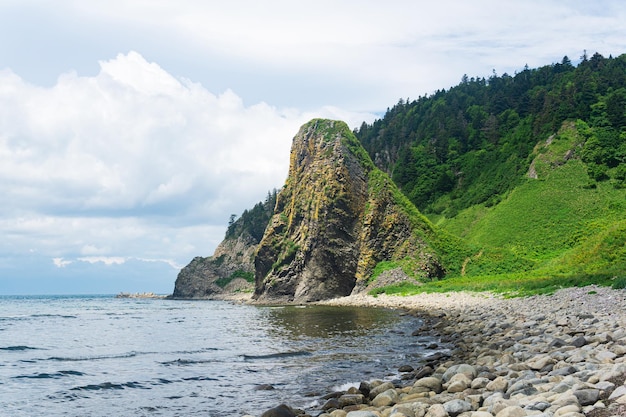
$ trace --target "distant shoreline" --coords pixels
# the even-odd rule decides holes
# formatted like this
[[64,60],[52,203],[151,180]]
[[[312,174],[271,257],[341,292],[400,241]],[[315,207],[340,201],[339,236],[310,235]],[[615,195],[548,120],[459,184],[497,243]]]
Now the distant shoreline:
[[132,293],[121,292],[117,294],[116,293],[115,298],[121,298],[144,299],[165,299],[169,297],[169,295],[164,295],[156,294],[152,292]]

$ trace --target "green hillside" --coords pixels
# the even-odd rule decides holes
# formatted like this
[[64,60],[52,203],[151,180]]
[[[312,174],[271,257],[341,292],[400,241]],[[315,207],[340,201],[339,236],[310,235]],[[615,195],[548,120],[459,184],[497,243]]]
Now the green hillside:
[[388,172],[401,190],[437,227],[461,239],[448,254],[447,279],[413,288],[394,288],[385,291],[434,291],[450,289],[494,290],[510,293],[547,292],[559,287],[593,283],[626,287],[626,54],[614,59],[595,54],[591,59],[586,58],[575,68],[566,57],[561,63],[533,70],[527,68],[514,76],[493,76],[487,80],[464,77],[458,86],[411,102],[402,100],[382,118],[355,131],[377,165]]

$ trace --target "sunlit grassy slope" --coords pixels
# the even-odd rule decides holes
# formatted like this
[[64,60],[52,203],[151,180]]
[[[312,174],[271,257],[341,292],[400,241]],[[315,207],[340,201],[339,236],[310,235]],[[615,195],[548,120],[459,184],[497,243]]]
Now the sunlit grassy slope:
[[388,293],[405,293],[463,290],[500,292],[510,295],[520,295],[552,292],[560,287],[596,284],[626,287],[626,190],[609,181],[591,182],[585,165],[578,157],[562,158],[567,150],[576,148],[577,144],[574,136],[563,135],[552,144],[537,148],[534,163],[538,178],[527,178],[496,206],[477,205],[466,209],[453,218],[432,218],[436,225],[463,239],[471,249],[471,254],[444,280],[425,283],[420,285],[389,288],[382,290]]

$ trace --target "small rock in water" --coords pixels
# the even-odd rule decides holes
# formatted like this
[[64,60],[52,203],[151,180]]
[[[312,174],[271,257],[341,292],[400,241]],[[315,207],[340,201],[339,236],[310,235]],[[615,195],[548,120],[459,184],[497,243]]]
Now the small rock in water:
[[434,373],[434,369],[432,367],[428,366],[424,366],[417,371],[415,373],[415,378],[418,379],[432,375]]
[[408,365],[402,365],[398,370],[398,372],[406,373],[409,372],[413,372],[414,370],[414,368],[412,366]]
[[324,399],[338,398],[344,394],[344,392],[340,391],[334,391],[332,392],[327,394],[322,397]]
[[273,390],[275,389],[272,385],[268,384],[261,384],[256,387],[255,390],[262,391],[266,391]]
[[365,397],[369,397],[371,389],[371,384],[365,381],[363,382],[361,382],[358,389]]
[[288,406],[284,404],[282,404],[266,411],[260,416],[263,417],[296,417],[296,415],[292,409]]
[[338,409],[341,407],[339,399],[335,398],[330,398],[321,408],[325,411],[336,409]]

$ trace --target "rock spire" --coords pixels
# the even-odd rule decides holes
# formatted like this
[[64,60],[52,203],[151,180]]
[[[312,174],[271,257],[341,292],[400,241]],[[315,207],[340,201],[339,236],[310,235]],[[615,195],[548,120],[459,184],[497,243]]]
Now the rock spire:
[[[374,286],[399,282],[404,280],[429,279],[442,276],[444,271],[433,245],[436,240],[436,234],[431,225],[399,191],[387,176],[375,167],[367,153],[344,122],[315,118],[301,127],[292,144],[289,173],[285,185],[278,195],[275,210],[258,248],[255,260],[255,300],[271,302],[306,302],[342,296]],[[373,281],[374,268],[382,262],[386,270]]]

